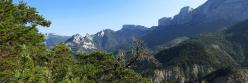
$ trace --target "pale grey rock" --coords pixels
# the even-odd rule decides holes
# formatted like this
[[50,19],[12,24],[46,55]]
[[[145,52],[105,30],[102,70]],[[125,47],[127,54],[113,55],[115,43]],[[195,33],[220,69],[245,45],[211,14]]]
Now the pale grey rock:
[[158,69],[154,71],[154,80],[153,78],[154,83],[161,83],[167,81],[176,81],[182,83],[184,83],[188,81],[193,80],[192,78],[197,78],[201,76],[207,75],[207,74],[212,72],[216,70],[214,67],[202,65],[195,64],[192,66],[187,66],[184,68],[177,66],[168,67],[164,69]]
[[196,13],[205,15],[206,21],[206,22],[210,22],[220,20],[230,21],[231,23],[234,22],[238,22],[243,21],[247,19],[248,19],[248,8],[247,10],[248,4],[248,0],[208,0],[206,3],[197,9]]
[[188,6],[186,7],[185,7],[181,9],[179,14],[175,16],[174,16],[173,20],[174,18],[173,22],[174,20],[174,24],[172,25],[179,24],[184,24],[190,22],[192,19],[192,14],[193,8],[192,8]]
[[171,25],[182,24],[190,22],[192,18],[192,13],[194,9],[188,6],[185,7],[181,9],[179,14],[174,16],[173,18],[169,17],[164,17],[160,19],[159,20],[158,25],[161,26],[167,26]]
[[248,0],[208,0],[208,1],[199,7],[195,9],[188,7],[186,7],[182,8],[179,14],[174,16],[173,18],[163,18],[159,20],[159,25],[157,26],[166,26],[179,24],[192,23],[196,24],[197,23],[208,23],[217,22],[229,24],[234,24],[248,19]]
[[86,33],[86,37],[85,35],[84,37],[79,34],[76,34],[74,35],[64,43],[72,49],[72,51],[77,52],[83,52],[84,51],[97,49],[94,43],[91,35],[87,34]]
[[67,45],[72,48],[73,51],[76,52],[81,52],[86,50],[87,51],[98,50],[102,50],[106,51],[111,52],[115,51],[120,48],[127,48],[128,44],[127,46],[128,43],[129,45],[133,38],[140,37],[144,35],[150,31],[150,29],[145,27],[146,26],[136,25],[123,25],[122,29],[117,31],[114,31],[110,29],[105,29],[101,31],[100,31],[95,34],[89,35],[91,34],[86,34],[84,37],[79,34],[77,34],[73,35],[70,39],[66,41],[66,45]]

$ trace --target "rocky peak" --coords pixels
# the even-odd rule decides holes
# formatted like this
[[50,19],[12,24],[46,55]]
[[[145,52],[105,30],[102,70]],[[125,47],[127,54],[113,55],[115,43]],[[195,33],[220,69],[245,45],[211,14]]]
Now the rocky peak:
[[110,29],[105,29],[103,30],[102,30],[93,35],[92,37],[100,37],[101,38],[105,36],[106,35],[108,35],[113,33],[116,32]]
[[92,42],[93,40],[93,35],[91,35],[87,33],[83,38],[83,41],[81,42]]
[[116,32],[110,29],[106,29],[102,31],[106,34],[112,33]]
[[192,13],[194,9],[188,6],[187,6],[185,7],[184,7],[181,9],[179,14],[175,16],[174,15],[173,22],[172,24],[184,24],[190,22],[192,19]]
[[97,49],[95,46],[94,42],[93,41],[93,36],[88,34],[86,34],[86,35],[83,40],[84,41],[80,41],[82,42],[82,46],[83,48],[88,50]]
[[87,33],[84,37],[84,38],[91,39],[92,37],[93,36]]
[[82,37],[80,34],[75,34],[71,37],[75,38]]
[[143,30],[147,30],[148,28],[144,26],[138,25],[123,25],[121,31],[130,31]]
[[[248,0],[208,0],[207,2],[198,8],[197,7],[197,11],[195,11],[195,15],[199,14],[197,15],[201,14],[201,16],[204,16],[204,21],[208,22],[219,21],[225,21],[229,23],[227,24],[234,24],[238,22],[244,21],[244,20],[248,19],[248,8],[247,10],[248,4]],[[199,17],[194,18],[196,19]]]
[[72,36],[68,41],[71,41],[77,44],[81,44],[80,43],[83,39],[83,38],[80,34],[76,34]]
[[188,6],[184,7],[180,10],[179,16],[180,15],[187,15],[191,13],[194,9]]
[[229,26],[236,23],[241,22],[248,19],[248,8],[247,10],[248,4],[248,0],[208,0],[207,2],[195,9],[189,7],[189,6],[182,8],[178,15],[176,15],[172,18],[174,19],[168,18],[163,18],[159,20],[159,26],[177,25],[178,24],[192,23],[196,24],[203,23],[212,23],[221,22],[217,24],[222,24],[230,24],[226,26]]
[[173,18],[169,17],[164,17],[160,19],[159,20],[158,25],[161,26],[166,26],[179,24],[183,24],[191,21],[192,17],[192,13],[194,9],[188,6],[184,7],[181,9],[179,14],[174,16]]
[[102,36],[102,38],[105,34],[105,32],[104,31],[100,31],[98,34],[98,36]]
[[105,34],[104,30],[101,31],[96,33],[95,35],[98,37],[103,37]]
[[88,33],[87,32],[85,36],[89,37],[91,35]]
[[[76,34],[74,35],[69,39],[66,41],[66,45],[67,45],[73,49],[73,51],[80,51],[91,50],[96,49],[95,44],[94,44],[92,36],[94,35],[86,34],[84,37],[79,34]],[[78,49],[78,48],[82,48],[83,49]]]

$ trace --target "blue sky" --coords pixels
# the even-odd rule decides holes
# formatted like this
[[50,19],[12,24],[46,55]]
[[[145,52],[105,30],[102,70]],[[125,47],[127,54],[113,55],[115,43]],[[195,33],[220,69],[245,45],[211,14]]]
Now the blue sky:
[[52,21],[51,27],[49,28],[40,27],[39,30],[43,33],[56,33],[62,35],[72,35],[76,33],[83,34],[89,33],[92,34],[104,29],[108,29],[119,30],[123,24],[130,24],[143,25],[149,27],[157,25],[157,19],[164,17],[171,17],[178,13],[182,7],[186,6],[190,6],[195,8],[204,3],[207,0],[23,0],[30,5],[37,8],[41,15],[48,19]]

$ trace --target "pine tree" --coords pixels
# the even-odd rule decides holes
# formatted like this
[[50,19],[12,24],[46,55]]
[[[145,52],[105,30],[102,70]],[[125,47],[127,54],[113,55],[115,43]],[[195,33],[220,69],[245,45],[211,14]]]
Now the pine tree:
[[148,80],[143,78],[138,74],[129,68],[118,65],[118,60],[111,54],[96,52],[88,54],[77,54],[78,58],[72,57],[75,56],[71,53],[71,49],[64,45],[65,44],[60,44],[51,49],[47,49],[43,42],[44,42],[44,36],[38,31],[36,27],[39,26],[50,27],[51,22],[39,15],[35,8],[31,7],[26,4],[22,2],[14,4],[12,0],[1,0],[0,3],[0,82],[7,83],[5,82],[24,83],[55,83],[59,82],[66,83],[70,82],[75,83],[79,83],[83,82],[87,83],[102,82],[114,82],[112,83],[121,82],[149,82]]
[[46,20],[40,15],[38,13],[35,8],[28,6],[24,3],[22,2],[18,4],[14,4],[11,0],[1,0],[0,3],[0,35],[0,81],[3,82],[14,81],[18,81],[23,80],[23,82],[29,82],[34,79],[32,77],[34,71],[34,67],[36,64],[40,64],[42,63],[41,59],[45,57],[46,49],[43,43],[44,39],[44,36],[38,32],[39,31],[35,28],[39,25],[48,27],[51,23],[50,21]]

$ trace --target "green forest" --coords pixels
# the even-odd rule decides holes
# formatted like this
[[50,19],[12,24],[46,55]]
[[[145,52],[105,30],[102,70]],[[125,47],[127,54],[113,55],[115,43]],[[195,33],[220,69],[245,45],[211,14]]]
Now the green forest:
[[[141,82],[143,83],[150,82],[150,79],[144,78],[129,67],[130,64],[126,63],[127,65],[120,65],[125,63],[120,63],[119,58],[107,53],[102,52],[82,53],[72,53],[70,49],[62,43],[52,48],[47,48],[44,44],[44,35],[39,32],[37,28],[38,26],[49,27],[52,23],[39,14],[36,8],[28,6],[27,4],[23,2],[15,3],[11,0],[1,0],[0,3],[0,82],[5,83],[56,83],[60,82],[65,83],[99,83],[104,82],[113,83]],[[138,51],[135,55],[134,61],[138,59],[136,59],[139,56]]]

